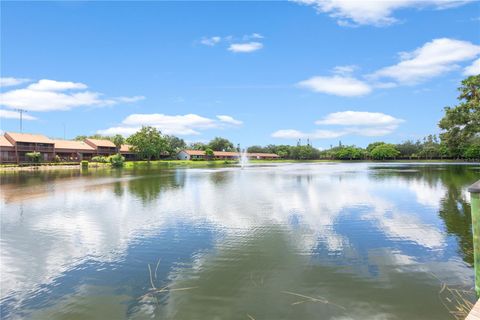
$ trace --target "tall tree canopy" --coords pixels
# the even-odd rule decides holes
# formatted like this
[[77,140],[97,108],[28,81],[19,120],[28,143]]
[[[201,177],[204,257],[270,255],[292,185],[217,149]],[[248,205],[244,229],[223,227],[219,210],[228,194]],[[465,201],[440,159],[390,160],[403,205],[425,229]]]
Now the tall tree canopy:
[[383,143],[384,144],[377,145],[370,153],[371,157],[377,160],[393,159],[397,157],[400,153],[395,147],[395,146],[396,145]]
[[117,152],[120,152],[121,145],[124,144],[125,140],[123,136],[118,134],[111,138],[111,140],[116,147],[117,148]]
[[472,140],[479,137],[480,129],[480,75],[471,76],[461,82],[461,86],[457,89],[461,92],[458,98],[459,104],[453,107],[445,107],[445,116],[439,121],[439,126],[444,132],[440,135],[441,139],[448,147],[453,156],[461,156],[472,142]]
[[133,146],[132,147],[133,151],[137,153],[142,159],[147,159],[149,162],[152,158],[159,157],[163,153],[167,151],[167,144],[165,138],[162,136],[160,131],[153,127],[149,126],[143,126],[140,130],[135,133],[128,138],[126,142]]
[[184,140],[175,136],[171,135],[165,135],[164,137],[166,141],[167,145],[167,150],[170,155],[173,156],[179,151],[186,148],[186,144]]
[[214,151],[236,151],[232,142],[227,139],[219,137],[216,137],[210,141],[208,145],[208,147],[212,149]]

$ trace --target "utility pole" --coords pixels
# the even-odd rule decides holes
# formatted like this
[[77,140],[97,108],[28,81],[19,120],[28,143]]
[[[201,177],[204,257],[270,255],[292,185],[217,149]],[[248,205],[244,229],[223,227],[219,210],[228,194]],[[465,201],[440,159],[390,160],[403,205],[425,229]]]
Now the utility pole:
[[16,111],[18,111],[20,115],[20,131],[22,134],[23,130],[23,123],[22,125],[23,119],[23,112],[27,112],[27,110],[23,109],[16,109]]

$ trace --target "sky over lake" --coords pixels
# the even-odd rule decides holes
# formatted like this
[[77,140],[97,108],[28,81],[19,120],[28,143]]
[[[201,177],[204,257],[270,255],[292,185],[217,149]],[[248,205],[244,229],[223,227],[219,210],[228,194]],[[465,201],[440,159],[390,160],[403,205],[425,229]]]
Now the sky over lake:
[[19,131],[18,109],[25,109],[23,127],[25,132],[40,133],[53,137],[73,137],[84,134],[131,134],[143,125],[153,125],[164,133],[178,135],[188,142],[207,141],[216,136],[222,136],[242,145],[291,144],[308,139],[317,147],[326,148],[339,142],[364,146],[374,141],[398,142],[440,132],[437,124],[443,114],[443,107],[456,104],[457,87],[466,76],[480,73],[480,1],[375,1],[363,3],[332,0],[305,0],[293,2],[48,2],[1,2],[1,28],[2,44],[0,94],[0,130]]

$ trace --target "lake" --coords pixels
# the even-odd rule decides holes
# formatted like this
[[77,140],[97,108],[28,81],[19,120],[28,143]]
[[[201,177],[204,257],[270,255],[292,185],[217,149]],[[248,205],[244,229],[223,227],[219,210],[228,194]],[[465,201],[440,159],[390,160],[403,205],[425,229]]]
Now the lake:
[[480,164],[333,163],[281,163],[245,167],[182,168],[172,169],[160,167],[125,170],[70,170],[12,173],[1,175],[1,319],[337,319],[453,319],[449,311],[455,308],[455,295],[473,302],[473,250],[468,186],[480,178]]

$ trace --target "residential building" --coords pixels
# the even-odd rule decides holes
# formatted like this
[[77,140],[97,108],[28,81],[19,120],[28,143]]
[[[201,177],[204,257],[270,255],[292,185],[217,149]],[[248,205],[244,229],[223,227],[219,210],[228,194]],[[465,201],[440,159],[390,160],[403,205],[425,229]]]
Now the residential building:
[[0,137],[0,163],[13,163],[17,162],[16,154],[14,145],[2,135]]
[[[204,150],[182,150],[177,154],[177,158],[181,160],[207,159],[208,158]],[[214,151],[213,159],[235,160],[239,158],[239,152]],[[277,155],[272,153],[246,153],[247,158],[252,159],[276,159],[281,158]]]
[[56,155],[60,158],[61,161],[75,161],[90,160],[95,153],[95,149],[91,146],[83,141],[61,140],[53,140],[54,142]]
[[29,161],[26,155],[27,153],[38,152],[42,155],[42,161],[53,161],[55,157],[55,149],[54,142],[45,136],[44,135],[21,133],[5,132],[4,137],[13,145],[16,159],[16,163]]
[[112,155],[113,154],[117,153],[117,149],[114,143],[109,140],[103,139],[93,139],[87,138],[84,142],[94,148],[95,152],[95,155],[104,156]]
[[[62,161],[74,161],[89,160],[94,156],[109,156],[117,153],[117,148],[111,141],[102,139],[87,139],[84,141],[62,140],[58,139],[50,139],[43,135],[7,132],[3,135],[0,135],[0,163],[18,163],[27,162],[30,160],[26,157],[26,153],[33,152],[38,152],[42,154],[42,162],[53,162],[57,156]],[[129,144],[123,144],[118,151],[126,160],[136,160],[136,155]]]
[[126,160],[136,160],[136,156],[135,152],[132,151],[131,145],[126,144],[122,144],[120,148],[120,153],[125,159]]

